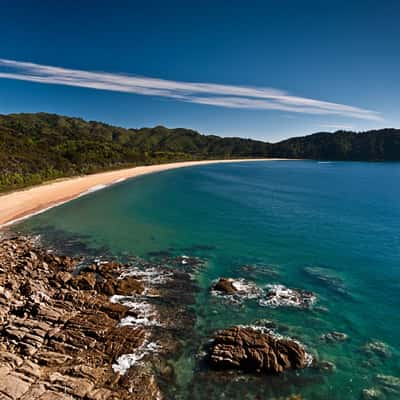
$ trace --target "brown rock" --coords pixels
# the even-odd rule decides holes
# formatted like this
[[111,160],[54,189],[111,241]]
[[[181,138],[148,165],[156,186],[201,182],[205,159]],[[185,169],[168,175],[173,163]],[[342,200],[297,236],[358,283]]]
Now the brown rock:
[[19,399],[22,395],[28,391],[30,384],[24,380],[23,380],[21,376],[14,374],[8,374],[4,379],[0,380],[0,392],[8,395],[11,399],[15,400]]
[[97,389],[92,391],[85,396],[90,400],[109,400],[113,398],[112,395],[113,394],[110,390],[106,389],[102,388],[104,389]]
[[78,378],[74,378],[69,376],[65,376],[57,372],[50,375],[49,380],[52,385],[57,385],[63,387],[66,392],[78,397],[84,397],[93,388],[93,384],[87,380]]
[[96,284],[96,278],[95,274],[91,272],[87,272],[79,275],[72,280],[72,286],[78,289],[87,290],[92,290],[95,288]]
[[228,369],[239,369],[271,373],[280,373],[287,369],[297,369],[306,367],[309,363],[308,356],[304,349],[298,342],[288,339],[284,339],[268,333],[248,327],[232,327],[232,328],[218,332],[211,347],[209,360],[212,365],[217,368]]
[[126,307],[120,304],[116,303],[104,303],[106,304],[102,305],[100,310],[104,312],[110,317],[115,320],[119,320],[125,316],[128,310]]
[[46,391],[46,390],[43,384],[33,384],[29,389],[19,400],[33,400],[42,399],[42,397],[41,397]]
[[59,271],[55,276],[56,279],[59,283],[64,284],[65,284],[71,281],[73,278],[72,274],[68,272],[64,271]]
[[144,291],[144,287],[143,283],[132,277],[126,277],[126,278],[119,280],[116,281],[116,285],[115,292],[118,295],[130,295],[135,293],[140,294]]
[[215,290],[229,294],[233,294],[237,292],[237,291],[234,287],[231,280],[226,278],[220,278],[218,282],[214,285],[213,289]]

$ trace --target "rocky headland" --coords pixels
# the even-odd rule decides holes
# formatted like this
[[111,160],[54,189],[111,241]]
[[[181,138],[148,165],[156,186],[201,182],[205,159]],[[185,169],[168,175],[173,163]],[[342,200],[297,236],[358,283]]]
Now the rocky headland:
[[[159,383],[173,379],[173,372],[166,361],[169,355],[178,353],[180,344],[175,338],[177,326],[193,326],[193,317],[177,300],[182,287],[191,281],[188,274],[160,268],[146,271],[129,265],[106,261],[81,265],[77,259],[57,256],[46,250],[31,238],[13,237],[0,241],[0,399],[5,400],[39,400],[79,399],[92,400],[115,399],[162,399]],[[183,297],[184,302],[190,303],[191,299]],[[151,273],[158,278],[151,280]]]

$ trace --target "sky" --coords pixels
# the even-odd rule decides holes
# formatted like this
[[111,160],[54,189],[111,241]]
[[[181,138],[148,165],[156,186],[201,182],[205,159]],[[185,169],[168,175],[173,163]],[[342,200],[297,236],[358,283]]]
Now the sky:
[[0,114],[24,112],[50,112],[134,128],[159,125],[191,128],[206,134],[248,137],[274,142],[286,138],[320,131],[351,130],[361,131],[386,127],[400,127],[399,101],[400,97],[400,1],[342,0],[303,1],[299,0],[253,1],[117,1],[36,1],[0,0]]

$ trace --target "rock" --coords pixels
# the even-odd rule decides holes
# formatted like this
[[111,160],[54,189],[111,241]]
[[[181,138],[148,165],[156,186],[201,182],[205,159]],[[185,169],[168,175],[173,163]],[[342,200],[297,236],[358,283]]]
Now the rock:
[[73,278],[72,274],[68,272],[64,271],[59,271],[55,276],[56,280],[60,283],[64,285],[72,280]]
[[365,400],[380,400],[384,399],[384,396],[382,392],[377,388],[371,388],[367,389],[363,389],[362,394],[362,398]]
[[113,281],[107,280],[108,281],[104,281],[100,286],[100,291],[109,296],[113,296],[115,293],[115,285]]
[[366,343],[363,349],[364,352],[369,355],[373,355],[374,354],[384,358],[387,358],[391,356],[391,351],[388,345],[383,342],[379,341],[371,341],[367,343]]
[[144,291],[144,287],[143,283],[132,277],[128,276],[128,277],[116,281],[115,294],[120,295],[125,295],[140,294]]
[[82,398],[93,388],[93,384],[89,381],[84,379],[75,378],[68,376],[61,375],[61,374],[56,372],[49,376],[49,380],[52,385],[58,385],[62,387],[66,393],[72,394],[72,395],[77,397]]
[[30,384],[24,380],[21,375],[13,374],[8,374],[4,379],[0,380],[0,392],[9,396],[13,400],[17,400],[29,390]]
[[321,361],[317,363],[317,367],[320,371],[325,372],[331,373],[336,371],[336,365],[333,363],[329,361]]
[[78,289],[87,290],[93,290],[96,284],[96,277],[94,273],[90,272],[85,272],[87,273],[80,274],[72,280],[72,286]]
[[400,377],[398,377],[387,375],[379,374],[376,376],[376,380],[382,385],[382,389],[386,392],[400,395]]
[[126,307],[118,303],[107,303],[101,306],[101,311],[105,312],[107,315],[113,319],[118,320],[122,319],[127,313],[128,311]]
[[332,342],[345,341],[348,339],[348,335],[344,333],[334,331],[322,335],[321,338],[323,341],[331,343]]
[[25,375],[31,376],[35,378],[40,378],[41,376],[40,367],[32,362],[28,360],[26,360],[21,367],[18,368],[17,372],[18,372]]
[[269,289],[266,298],[262,298],[258,302],[260,306],[277,307],[290,307],[301,308],[306,309],[311,308],[316,301],[316,295],[312,292],[300,289],[291,289],[284,286],[284,285],[277,284],[275,285],[267,285],[268,289]]
[[[186,289],[195,287],[187,274],[178,275],[181,280],[175,283],[176,272],[156,265],[133,267],[115,262],[92,264],[76,276],[77,260],[51,254],[28,238],[17,237],[0,241],[0,400],[66,400],[70,399],[103,400],[155,400],[161,398],[156,376],[161,379],[173,378],[173,370],[164,369],[162,377],[153,364],[153,353],[176,354],[180,349],[176,336],[178,317],[180,324],[194,326],[194,320],[183,304],[187,300],[193,302],[193,294]],[[114,372],[111,365],[124,354],[136,355],[141,361],[133,366],[123,375]],[[158,308],[163,310],[162,318],[169,325],[166,330],[158,321]],[[167,301],[148,301],[154,295],[168,297]],[[115,296],[126,301],[113,303],[110,296]],[[122,324],[129,317],[135,324]],[[130,276],[133,270],[136,277]],[[145,292],[145,296],[137,296]]]
[[346,288],[343,280],[337,273],[337,272],[330,268],[326,267],[313,267],[309,266],[304,268],[304,272],[310,277],[323,284],[335,292],[341,295],[348,296],[350,297],[350,295]]
[[110,390],[106,389],[95,389],[87,394],[86,396],[88,400],[110,400],[112,397],[112,393]]
[[229,294],[233,294],[237,292],[237,290],[233,285],[233,281],[232,279],[224,278],[220,278],[217,282],[213,287],[214,290],[222,292]]
[[256,283],[240,278],[235,279],[231,278],[220,278],[217,282],[212,285],[211,290],[211,294],[217,297],[221,297],[229,301],[230,303],[239,305],[243,303],[243,301],[253,299],[258,299],[264,296],[264,291],[262,288],[258,287]]
[[29,389],[19,400],[35,400],[44,398],[40,396],[45,395],[46,389],[44,385],[42,384],[33,384]]
[[280,373],[287,369],[298,369],[307,367],[310,364],[311,358],[306,352],[303,346],[294,340],[279,337],[269,332],[249,327],[233,327],[228,329],[218,332],[212,343],[209,357],[209,361],[212,366],[219,369],[238,369],[268,373]]

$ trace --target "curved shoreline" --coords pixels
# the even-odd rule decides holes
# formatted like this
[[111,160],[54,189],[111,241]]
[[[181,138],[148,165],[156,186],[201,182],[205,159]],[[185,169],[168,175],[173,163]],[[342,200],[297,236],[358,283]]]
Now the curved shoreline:
[[220,163],[252,162],[257,161],[272,161],[289,160],[291,159],[268,158],[261,159],[239,159],[195,161],[179,162],[136,167],[70,178],[65,179],[32,187],[24,190],[20,190],[6,194],[0,196],[0,228],[11,225],[22,220],[43,212],[82,196],[128,179],[144,175],[178,168],[211,164]]

